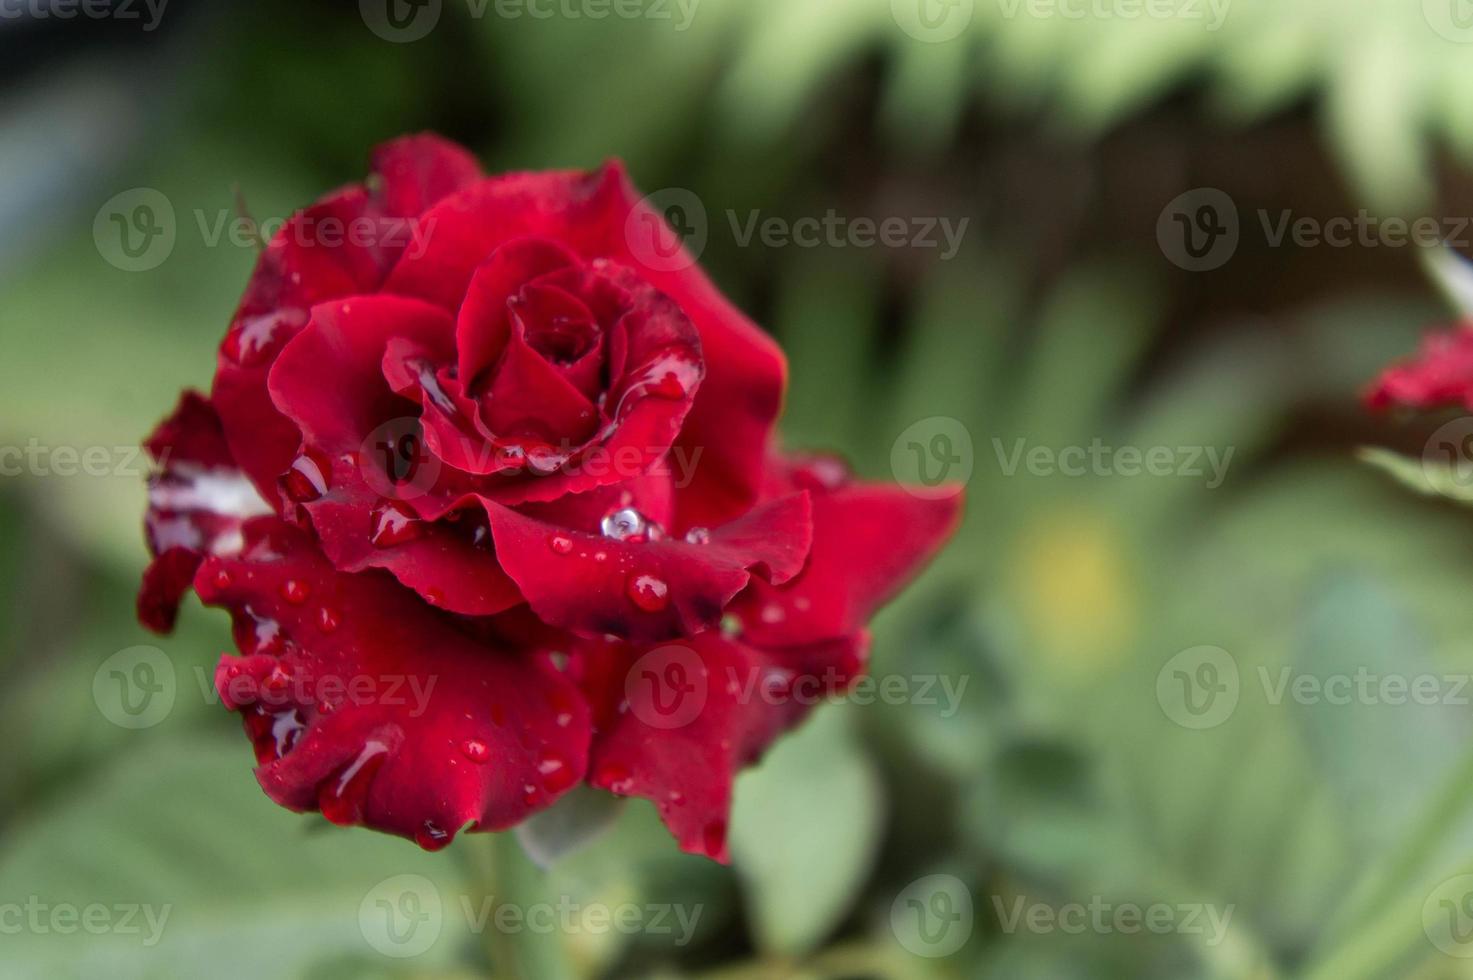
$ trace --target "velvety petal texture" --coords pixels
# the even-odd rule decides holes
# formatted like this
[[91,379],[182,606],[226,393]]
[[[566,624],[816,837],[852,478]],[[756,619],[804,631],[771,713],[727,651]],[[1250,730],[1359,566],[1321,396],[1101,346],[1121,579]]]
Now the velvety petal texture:
[[550,805],[579,782],[653,800],[683,849],[724,861],[733,780],[820,699],[844,691],[865,668],[868,617],[928,561],[957,523],[961,497],[855,482],[833,461],[784,458],[773,446],[787,376],[782,351],[718,291],[616,162],[599,169],[485,176],[467,151],[427,134],[391,142],[374,153],[371,176],[295,214],[265,248],[220,348],[210,396],[188,393],[147,444],[157,463],[146,526],[153,559],[143,576],[138,615],[153,630],[170,630],[186,591],[230,612],[239,654],[222,659],[215,680],[225,705],[242,716],[265,792],[284,806],[404,836],[436,850],[463,829],[501,830]]

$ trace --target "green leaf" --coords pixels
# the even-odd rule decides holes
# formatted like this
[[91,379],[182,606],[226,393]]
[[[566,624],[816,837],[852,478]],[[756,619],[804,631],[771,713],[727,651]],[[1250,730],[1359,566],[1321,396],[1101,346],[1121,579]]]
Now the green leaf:
[[592,842],[611,829],[620,814],[624,802],[608,793],[585,786],[580,786],[559,800],[551,807],[532,816],[516,828],[516,835],[530,859],[544,869]]
[[[381,917],[411,890],[416,908],[430,917],[405,928],[411,942],[434,939],[412,964],[430,972],[453,964],[466,930],[459,900],[465,893],[452,858],[422,853],[409,842],[356,829],[343,830],[285,811],[266,798],[251,775],[250,753],[243,740],[190,737],[129,753],[71,796],[8,835],[0,852],[0,904],[37,909],[37,924],[5,938],[0,977],[113,976],[166,980],[202,977],[223,978],[300,977],[316,962],[344,956],[391,963],[371,943],[387,938]],[[107,930],[64,932],[52,926],[54,910],[105,908]]]
[[730,837],[734,865],[745,886],[745,900],[759,948],[774,954],[797,955],[817,947],[847,914],[875,859],[882,823],[882,788],[871,764],[851,734],[847,714],[832,708],[819,711],[803,729],[779,743],[760,767],[744,774],[738,781]]
[[1414,460],[1390,451],[1374,447],[1364,447],[1356,453],[1360,460],[1387,474],[1399,483],[1425,495],[1445,498],[1463,504],[1473,505],[1473,474],[1467,461],[1456,464],[1425,459]]

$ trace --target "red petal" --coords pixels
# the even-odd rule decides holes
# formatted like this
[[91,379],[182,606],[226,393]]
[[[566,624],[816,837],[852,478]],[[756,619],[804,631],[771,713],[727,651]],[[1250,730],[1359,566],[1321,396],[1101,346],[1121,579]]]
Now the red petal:
[[715,626],[727,604],[751,579],[750,569],[762,566],[773,581],[787,581],[801,568],[810,544],[809,502],[805,492],[772,502],[714,532],[705,545],[669,540],[622,540],[564,529],[484,500],[501,567],[514,579],[535,612],[547,623],[589,637],[613,635],[636,642],[656,642]]
[[458,375],[468,389],[474,386],[481,372],[492,366],[504,348],[510,333],[510,315],[506,303],[522,286],[548,273],[573,266],[578,262],[577,256],[555,242],[538,238],[525,238],[511,241],[496,249],[474,273],[459,308],[457,325]]
[[[575,659],[596,717],[589,783],[612,792],[651,799],[683,850],[727,861],[726,836],[733,782],[740,770],[756,761],[775,738],[801,720],[815,703],[846,688],[863,664],[866,635],[789,651],[763,651],[708,631],[677,643],[651,649],[607,641],[587,643]],[[798,676],[818,680],[817,685],[795,686]]]
[[673,299],[698,328],[709,373],[681,432],[679,444],[689,452],[702,451],[691,492],[683,495],[681,525],[717,525],[743,513],[758,496],[771,432],[780,410],[786,382],[786,363],[778,346],[724,297],[693,261],[650,267],[631,244],[634,231],[650,221],[673,237],[664,220],[646,205],[619,164],[612,163],[595,173],[562,172],[512,175],[481,182],[442,202],[426,214],[426,233],[391,272],[385,290],[432,301],[455,311],[478,265],[501,244],[530,235],[557,240],[587,260],[606,257],[636,269],[650,284]]
[[585,770],[589,714],[571,683],[540,653],[494,646],[475,639],[391,580],[375,574],[349,575],[335,571],[300,531],[267,519],[247,527],[248,549],[240,560],[212,559],[202,568],[195,586],[207,603],[230,609],[245,659],[225,658],[216,676],[226,706],[241,712],[257,745],[259,781],[271,799],[295,811],[322,809],[334,822],[355,823],[404,836],[436,849],[467,823],[491,831],[514,825],[576,784]]
[[444,521],[417,521],[415,535],[396,542],[374,540],[376,525],[382,518],[382,509],[399,503],[395,497],[385,497],[363,479],[362,465],[356,457],[346,462],[337,457],[333,464],[332,489],[320,498],[305,504],[324,551],[338,568],[348,573],[381,567],[436,606],[448,611],[473,616],[494,615],[524,602],[516,583],[502,570],[492,550],[489,536],[479,545],[471,535]]
[[[479,170],[465,151],[435,137],[420,136],[394,141],[375,152],[374,190],[359,186],[347,188],[292,216],[262,254],[223,344],[212,395],[235,459],[265,497],[272,499],[275,480],[293,460],[300,440],[294,426],[277,412],[265,387],[272,362],[291,337],[306,324],[311,306],[343,297],[377,291],[386,273],[410,242],[419,212],[479,176]],[[372,234],[343,234],[370,221]],[[334,228],[332,238],[322,229]]]
[[311,323],[281,352],[270,374],[269,387],[276,406],[300,428],[308,444],[329,453],[358,453],[373,430],[397,418],[418,417],[410,404],[393,392],[382,371],[389,342],[412,343],[448,359],[454,324],[444,312],[422,302],[393,296],[360,296],[313,307]]
[[1427,410],[1453,406],[1473,408],[1473,326],[1464,326],[1451,331],[1429,334],[1414,357],[1405,363],[1388,368],[1377,380],[1366,396],[1368,404],[1375,409],[1398,407]]
[[433,134],[426,133],[401,138],[379,147],[373,154],[372,169],[382,182],[381,198],[384,208],[390,215],[418,216],[445,197],[482,178],[483,174],[476,158],[461,146]]
[[190,586],[197,566],[206,553],[223,553],[237,548],[242,521],[271,512],[233,462],[212,404],[196,392],[185,391],[174,413],[160,424],[144,445],[160,467],[149,483],[149,507],[145,523],[148,545],[155,558],[145,572],[136,606],[141,623],[157,632],[168,633],[174,626],[181,599]]
[[918,496],[896,486],[856,483],[825,491],[817,482],[806,481],[812,495],[813,543],[807,566],[792,581],[776,586],[757,580],[733,603],[731,612],[742,620],[743,640],[765,647],[807,644],[846,636],[863,629],[874,612],[894,595],[930,560],[954,531],[961,516],[961,491],[948,497]]

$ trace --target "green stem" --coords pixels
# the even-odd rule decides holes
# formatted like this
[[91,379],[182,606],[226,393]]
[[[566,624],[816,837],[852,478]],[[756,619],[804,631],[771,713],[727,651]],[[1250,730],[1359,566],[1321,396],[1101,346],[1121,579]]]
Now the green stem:
[[[472,885],[485,901],[487,914],[482,926],[480,938],[494,980],[581,980],[580,972],[574,966],[562,936],[555,930],[549,933],[536,933],[527,928],[527,912],[530,907],[553,900],[547,894],[545,876],[526,856],[514,834],[508,833],[467,835],[462,845]],[[501,911],[503,906],[509,906],[506,916]]]

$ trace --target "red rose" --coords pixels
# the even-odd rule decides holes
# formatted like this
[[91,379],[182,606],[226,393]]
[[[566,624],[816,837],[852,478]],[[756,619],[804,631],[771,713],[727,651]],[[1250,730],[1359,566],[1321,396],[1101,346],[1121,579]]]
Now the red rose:
[[[753,678],[769,688],[812,677],[837,693],[864,669],[867,619],[940,545],[956,522],[960,499],[853,482],[833,461],[782,459],[771,438],[787,375],[780,350],[714,288],[615,164],[596,171],[485,176],[462,149],[425,135],[382,147],[370,182],[341,191],[293,217],[264,253],[221,348],[211,396],[189,393],[147,444],[161,468],[152,482],[148,534],[154,556],[139,597],[140,618],[167,631],[185,590],[231,611],[242,657],[224,657],[216,681],[226,705],[244,715],[265,790],[282,805],[443,845],[459,830],[509,828],[584,780],[615,793],[653,798],[684,848],[723,859],[731,782],[812,700],[753,696]],[[672,724],[669,700],[691,691],[701,704]]]

